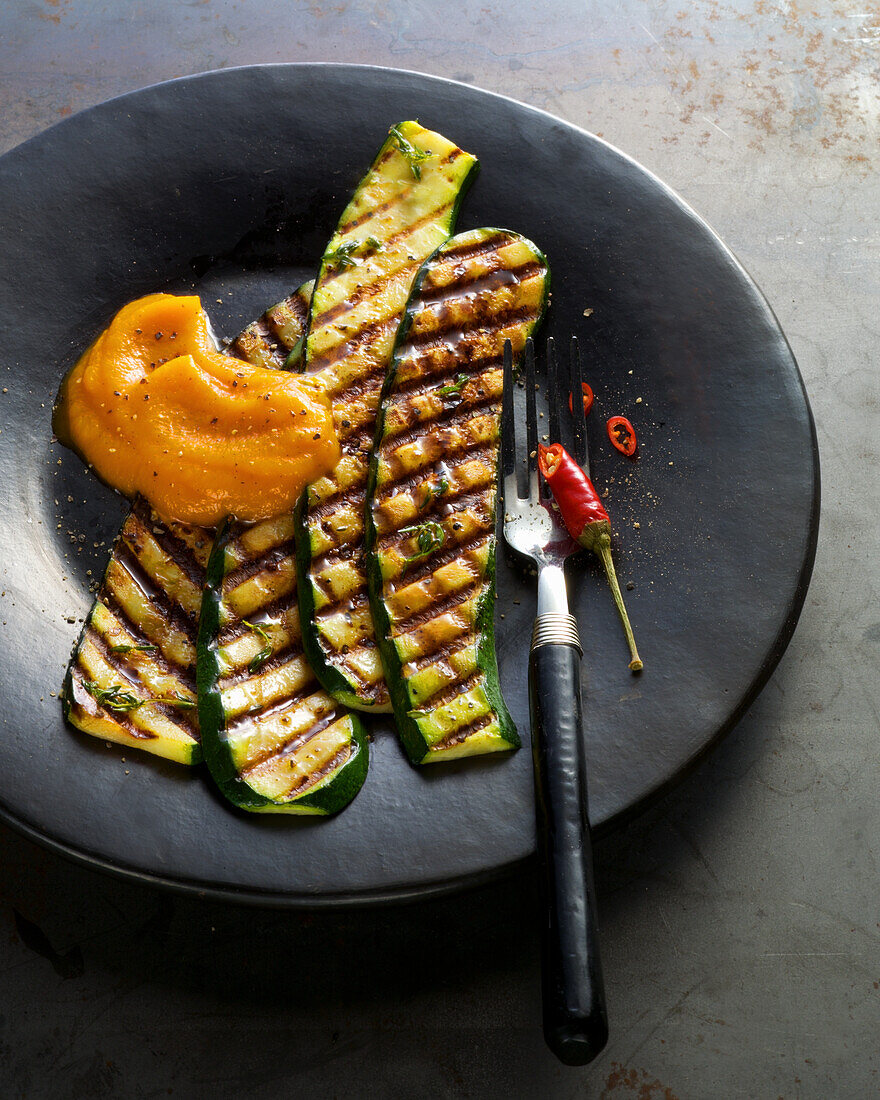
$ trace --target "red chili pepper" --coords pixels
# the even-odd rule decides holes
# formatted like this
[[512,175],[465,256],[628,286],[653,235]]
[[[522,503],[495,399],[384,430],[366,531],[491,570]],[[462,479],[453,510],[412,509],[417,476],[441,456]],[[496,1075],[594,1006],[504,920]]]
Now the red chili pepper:
[[594,549],[597,540],[602,533],[610,536],[610,520],[592,483],[582,470],[560,444],[554,444],[548,447],[538,444],[538,468],[550,486],[559,508],[562,519],[572,537],[587,549]]
[[641,671],[643,665],[637,650],[632,630],[620,590],[610,550],[611,530],[609,517],[591,481],[560,444],[545,446],[539,443],[537,461],[540,472],[550,486],[564,523],[571,536],[584,547],[595,552],[602,561],[615,603],[623,625],[631,656],[629,667],[632,671]]
[[[584,416],[588,415],[594,403],[594,395],[590,385],[586,382],[582,382]],[[571,393],[569,396],[569,411],[573,414],[573,401]]]
[[631,457],[635,455],[637,448],[637,441],[635,431],[631,423],[627,418],[620,416],[613,416],[607,422],[607,434],[613,446],[624,455]]

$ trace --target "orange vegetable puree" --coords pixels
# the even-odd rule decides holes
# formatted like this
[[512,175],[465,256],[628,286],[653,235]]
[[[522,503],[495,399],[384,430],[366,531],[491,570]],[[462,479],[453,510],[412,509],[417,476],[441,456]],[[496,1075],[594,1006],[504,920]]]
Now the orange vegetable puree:
[[105,481],[127,495],[143,494],[164,518],[212,527],[229,513],[245,520],[265,519],[291,509],[305,485],[333,469],[340,456],[329,400],[318,382],[306,377],[251,366],[216,352],[199,298],[154,293],[124,306],[63,380],[53,425],[60,440],[77,451]]

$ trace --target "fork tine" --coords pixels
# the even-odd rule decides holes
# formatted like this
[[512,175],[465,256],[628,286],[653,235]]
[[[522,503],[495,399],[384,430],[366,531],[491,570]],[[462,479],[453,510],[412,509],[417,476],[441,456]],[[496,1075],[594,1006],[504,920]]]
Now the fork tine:
[[572,335],[570,345],[570,373],[571,379],[573,442],[573,454],[578,465],[582,467],[587,476],[590,476],[588,443],[586,427],[586,417],[584,412],[583,399],[576,396],[582,394],[583,372],[577,337]]
[[526,418],[528,457],[527,465],[530,472],[537,470],[537,458],[532,456],[537,447],[537,426],[535,376],[535,355],[533,339],[528,338],[525,345],[525,378],[526,400]]
[[516,454],[515,424],[513,394],[512,347],[510,339],[504,342],[503,355],[502,425],[501,451],[502,465],[502,473],[505,478],[515,472]]
[[511,342],[508,338],[504,343],[503,354],[503,377],[501,439],[501,463],[505,503],[514,501],[518,496],[516,469],[516,430],[514,410],[513,379],[513,359]]
[[527,448],[526,461],[528,494],[531,501],[537,503],[539,495],[539,481],[537,471],[537,450],[538,442],[535,379],[535,353],[533,340],[528,337],[525,347],[526,430],[527,434]]
[[561,442],[560,433],[559,382],[554,340],[551,336],[547,340],[546,361],[549,444]]

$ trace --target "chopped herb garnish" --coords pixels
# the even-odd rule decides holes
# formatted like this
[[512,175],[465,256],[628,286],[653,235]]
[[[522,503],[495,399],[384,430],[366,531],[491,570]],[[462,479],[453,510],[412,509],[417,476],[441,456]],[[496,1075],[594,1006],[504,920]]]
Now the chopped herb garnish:
[[124,644],[110,646],[110,652],[114,654],[145,653],[154,653],[158,652],[158,646],[151,644],[136,644],[134,645]]
[[431,504],[433,500],[442,496],[450,489],[450,484],[445,474],[442,474],[439,480],[435,485],[430,482],[424,483],[425,495],[421,507],[422,511]]
[[341,245],[333,252],[326,257],[325,266],[329,269],[331,268],[336,269],[352,267],[356,265],[353,255],[360,243],[358,240],[349,240]]
[[345,242],[327,256],[325,262],[327,269],[339,269],[357,266],[355,255],[368,249],[381,250],[381,242],[372,235],[362,240],[354,238]]
[[455,382],[439,387],[437,391],[438,395],[442,397],[460,394],[463,387],[467,382],[469,375],[460,372],[456,377]]
[[140,699],[130,692],[123,689],[121,685],[115,684],[108,688],[102,688],[97,682],[84,680],[83,685],[98,703],[111,710],[119,712],[133,711],[150,702],[158,704],[164,703],[186,709],[195,708],[196,702],[176,692],[168,696],[160,696],[153,699]]
[[430,151],[421,150],[416,147],[403,135],[398,126],[393,126],[389,132],[395,143],[398,150],[408,161],[413,175],[416,180],[421,180],[421,163],[433,155]]
[[434,521],[427,521],[421,524],[402,528],[399,533],[403,536],[411,536],[415,538],[418,553],[404,559],[404,566],[423,558],[442,546],[445,540],[445,533],[440,524]]
[[259,651],[250,661],[248,665],[248,671],[252,673],[256,672],[272,654],[272,647],[271,640],[267,631],[261,626],[250,622],[246,620],[242,620],[243,624],[250,630],[258,636],[263,643],[263,647]]
[[83,685],[90,695],[101,705],[113,711],[124,712],[136,709],[143,705],[145,701],[138,698],[130,692],[124,690],[121,685],[115,684],[108,688],[102,688],[96,681],[82,680]]
[[182,709],[193,709],[197,705],[195,701],[184,696],[179,693],[175,692],[170,695],[157,697],[154,702],[158,704],[166,704],[175,706]]

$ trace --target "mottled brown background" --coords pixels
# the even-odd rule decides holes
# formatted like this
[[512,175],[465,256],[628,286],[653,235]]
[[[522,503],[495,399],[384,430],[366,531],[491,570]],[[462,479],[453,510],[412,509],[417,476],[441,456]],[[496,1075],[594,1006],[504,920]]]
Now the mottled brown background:
[[877,160],[880,93],[880,15],[874,0],[735,0],[491,3],[106,0],[6,0],[0,7],[0,152],[80,109],[159,80],[208,69],[260,62],[319,60],[366,62],[425,71],[512,95],[602,135],[659,174],[714,226],[766,292],[799,361],[815,411],[823,465],[823,523],[813,584],[790,650],[746,719],[699,771],[651,813],[600,846],[597,866],[613,1037],[594,1066],[577,1070],[558,1066],[541,1046],[535,891],[528,875],[458,898],[363,914],[295,916],[177,898],[84,871],[0,828],[0,1097],[19,1098],[297,1096],[578,1097],[651,1100],[715,1097],[866,1098],[880,1094],[880,892],[878,888],[880,741],[877,409],[880,391],[875,363],[880,311]]

